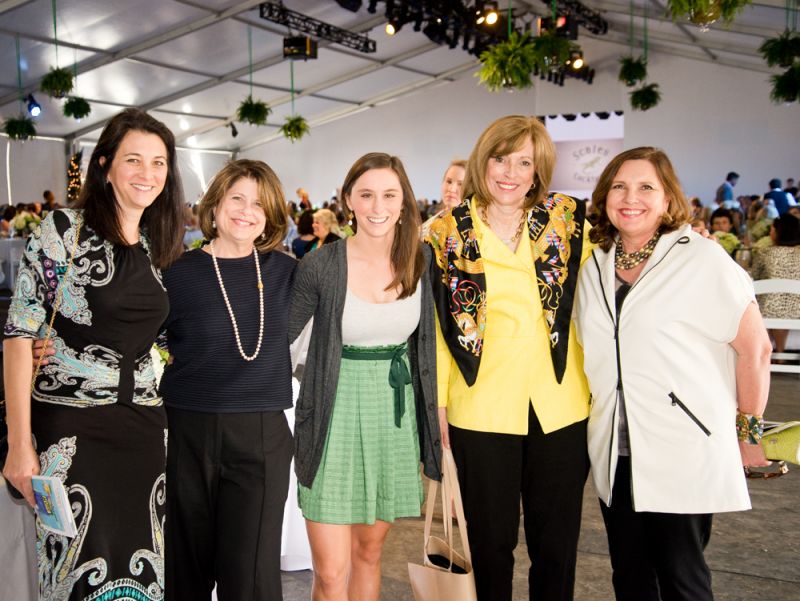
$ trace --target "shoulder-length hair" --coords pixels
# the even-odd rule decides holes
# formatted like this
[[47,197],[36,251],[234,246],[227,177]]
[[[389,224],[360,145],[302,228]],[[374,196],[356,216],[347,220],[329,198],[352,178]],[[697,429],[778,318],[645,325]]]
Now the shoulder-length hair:
[[140,109],[128,108],[119,113],[110,120],[102,132],[91,156],[85,180],[75,207],[83,210],[84,220],[101,238],[115,244],[127,246],[120,222],[119,206],[107,177],[116,153],[124,137],[132,130],[158,136],[165,145],[167,152],[167,176],[163,190],[149,207],[145,209],[141,217],[140,226],[146,234],[150,243],[152,264],[160,268],[166,268],[182,254],[183,212],[183,193],[177,163],[174,135],[165,125]]
[[[399,300],[408,297],[414,293],[424,268],[424,260],[419,237],[421,221],[414,193],[402,163],[398,157],[383,153],[368,153],[357,160],[348,173],[341,188],[347,214],[351,212],[346,205],[350,197],[354,184],[366,172],[375,169],[390,169],[396,174],[399,180],[403,197],[400,218],[397,224],[390,257],[395,274],[394,278],[385,290],[400,288]],[[353,230],[357,233],[357,222],[353,216]]]
[[329,230],[329,231],[337,236],[342,237],[342,233],[338,221],[336,214],[332,210],[324,208],[316,210],[313,214],[313,220],[320,222],[326,226]]
[[537,117],[513,115],[498,119],[488,126],[479,138],[468,160],[463,195],[465,199],[474,196],[479,205],[485,206],[494,201],[486,184],[486,172],[489,160],[493,157],[506,155],[518,151],[529,139],[533,145],[534,180],[532,188],[528,191],[522,209],[527,210],[542,202],[546,196],[551,181],[556,159],[555,147],[545,127]]
[[281,248],[288,229],[288,221],[285,198],[280,180],[271,168],[261,160],[239,159],[228,162],[214,177],[199,204],[198,216],[201,231],[206,239],[210,241],[219,236],[214,224],[214,214],[218,206],[233,185],[242,178],[249,178],[255,180],[257,186],[259,203],[265,214],[266,219],[262,235],[256,238],[254,244],[258,252],[266,252]]
[[652,147],[638,147],[623,152],[612,159],[602,173],[592,195],[592,215],[596,221],[590,232],[590,240],[598,245],[603,251],[608,251],[615,241],[618,231],[608,218],[606,202],[612,183],[623,163],[632,160],[646,160],[652,164],[663,187],[669,202],[667,209],[663,216],[659,231],[663,233],[676,230],[691,220],[691,210],[674,169],[668,157],[662,150]]

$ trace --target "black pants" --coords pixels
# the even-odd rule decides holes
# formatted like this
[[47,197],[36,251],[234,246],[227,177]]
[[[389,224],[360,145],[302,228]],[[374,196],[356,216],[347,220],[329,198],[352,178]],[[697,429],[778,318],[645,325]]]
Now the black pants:
[[463,497],[479,601],[508,601],[512,598],[513,553],[518,541],[521,495],[523,508],[525,534],[531,566],[529,572],[529,597],[538,601],[572,601],[583,492],[589,465],[587,451],[585,420],[545,435],[531,406],[527,436],[479,432],[450,426],[450,437]]
[[710,538],[713,514],[677,514],[646,512],[634,512],[631,501],[631,465],[629,457],[620,457],[616,471],[610,507],[600,500],[600,505],[606,527],[613,573],[613,582],[617,601],[712,601],[711,575],[704,558],[704,550]]
[[280,551],[282,523],[289,482],[289,469],[293,447],[290,431],[283,411],[247,413],[205,413],[168,408],[168,421],[166,559],[166,599],[173,601],[208,601],[216,581],[219,601],[278,601],[282,599],[280,572]]

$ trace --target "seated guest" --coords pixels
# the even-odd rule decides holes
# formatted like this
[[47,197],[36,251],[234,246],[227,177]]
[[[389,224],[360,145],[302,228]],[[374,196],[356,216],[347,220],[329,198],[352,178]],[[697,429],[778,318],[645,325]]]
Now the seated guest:
[[312,226],[315,238],[306,247],[306,253],[318,248],[325,244],[332,243],[342,238],[341,233],[335,213],[329,209],[319,209],[314,213]]
[[[761,249],[754,253],[753,266],[750,272],[754,280],[773,279],[800,279],[800,219],[790,214],[785,214],[773,222],[770,234],[774,246]],[[800,295],[792,294],[765,294],[757,297],[763,317],[783,319],[800,319]],[[785,352],[788,330],[769,330],[774,343],[776,353]]]
[[794,196],[782,190],[782,184],[781,180],[777,178],[773,178],[769,182],[770,191],[765,194],[765,199],[768,198],[772,200],[779,216],[785,214],[791,206],[797,205],[797,201],[795,200]]
[[311,210],[304,210],[297,219],[297,227],[298,235],[292,243],[291,248],[292,252],[298,260],[302,258],[307,251],[307,247],[316,239],[314,234],[313,225],[313,218],[314,212]]
[[742,245],[737,236],[737,230],[735,226],[733,212],[724,208],[717,208],[711,215],[710,221],[711,227],[711,232],[717,240],[729,254],[733,255],[737,249]]

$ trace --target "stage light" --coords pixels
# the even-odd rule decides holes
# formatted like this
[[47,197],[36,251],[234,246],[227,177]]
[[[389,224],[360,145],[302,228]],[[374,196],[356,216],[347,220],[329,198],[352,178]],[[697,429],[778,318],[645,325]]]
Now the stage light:
[[237,137],[239,132],[238,131],[234,123],[232,121],[229,125],[231,129],[231,134],[233,138]]
[[396,34],[402,27],[402,23],[397,19],[393,19],[386,23],[385,29],[386,35],[392,36]]
[[499,17],[497,11],[495,10],[491,10],[486,16],[486,23],[489,25],[493,25],[497,22]]
[[569,64],[573,70],[580,70],[585,64],[582,51],[571,51],[570,58],[567,64]]
[[28,94],[26,98],[27,104],[27,109],[31,117],[37,117],[41,114],[42,110],[41,106],[35,99],[32,94]]

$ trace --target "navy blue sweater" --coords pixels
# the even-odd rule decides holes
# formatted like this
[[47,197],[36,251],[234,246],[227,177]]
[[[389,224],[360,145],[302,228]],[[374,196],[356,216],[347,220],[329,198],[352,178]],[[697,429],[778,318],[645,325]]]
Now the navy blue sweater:
[[[297,262],[286,254],[275,251],[260,255],[261,274],[264,287],[264,333],[260,353],[254,361],[244,361],[237,348],[233,328],[214,269],[211,256],[200,248],[186,253],[165,272],[163,280],[169,296],[170,312],[166,322],[167,343],[174,362],[164,370],[160,391],[168,407],[207,412],[249,412],[286,409],[292,406],[291,365],[288,341],[288,315],[292,283]],[[236,259],[217,259],[227,294],[235,315],[244,352],[249,355],[254,352],[258,338],[259,313],[255,266],[253,256]]]

